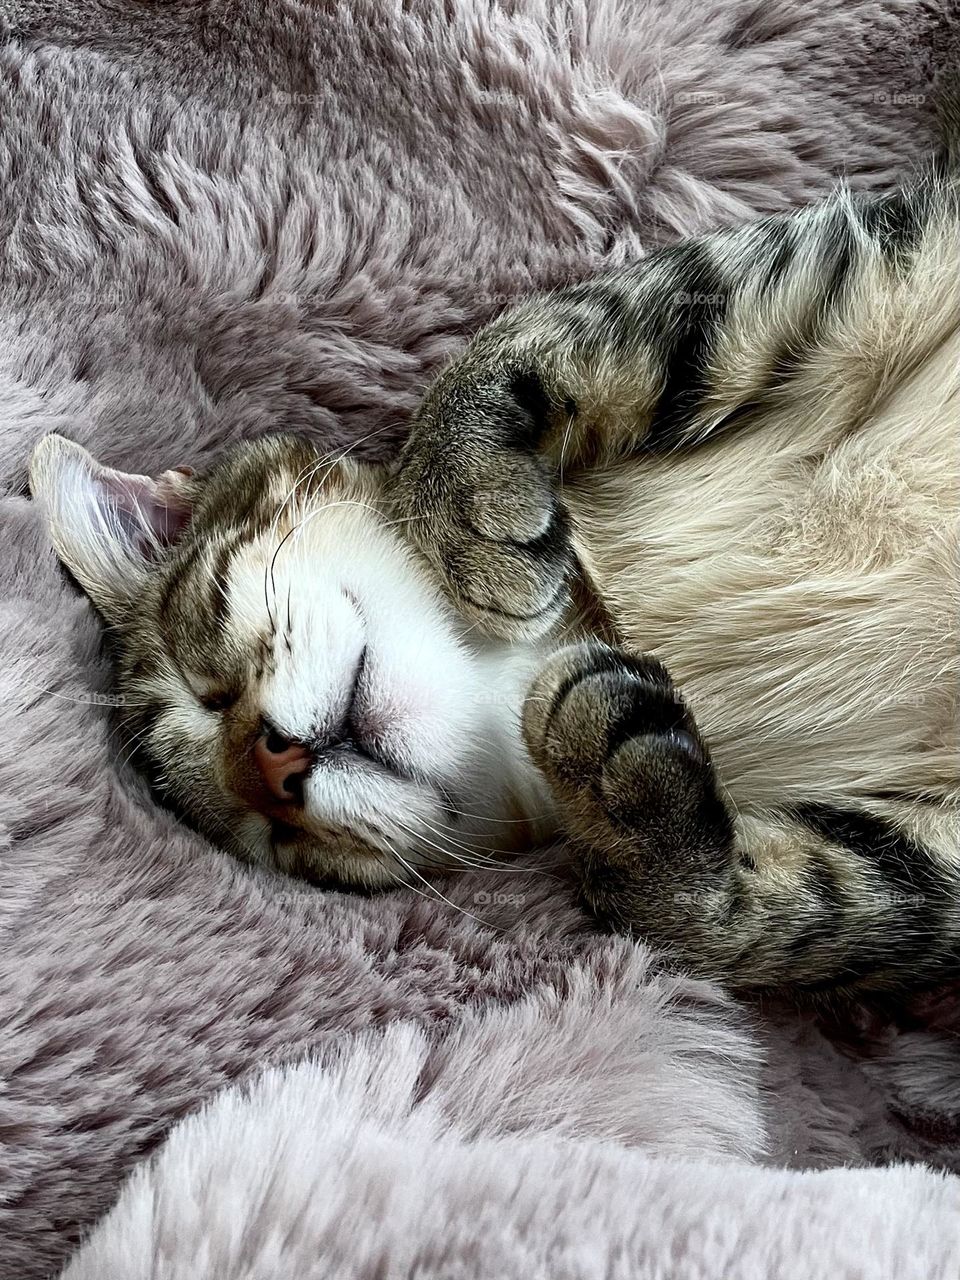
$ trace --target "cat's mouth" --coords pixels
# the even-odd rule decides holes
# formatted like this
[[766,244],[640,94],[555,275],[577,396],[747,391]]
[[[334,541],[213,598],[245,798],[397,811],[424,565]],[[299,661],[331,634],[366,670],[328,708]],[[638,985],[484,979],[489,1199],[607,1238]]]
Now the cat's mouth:
[[323,769],[331,771],[351,772],[372,767],[386,772],[402,779],[413,780],[409,774],[393,756],[374,741],[356,736],[348,736],[335,745],[325,749],[319,753],[312,771]]
[[269,821],[272,844],[287,844],[309,840],[335,842],[347,834],[365,843],[377,844],[367,832],[376,832],[385,819],[389,826],[393,807],[405,797],[408,801],[415,795],[430,808],[442,814],[450,813],[452,803],[448,786],[440,778],[432,778],[411,766],[397,761],[388,753],[343,742],[319,754],[309,773],[290,801],[266,806],[260,810]]

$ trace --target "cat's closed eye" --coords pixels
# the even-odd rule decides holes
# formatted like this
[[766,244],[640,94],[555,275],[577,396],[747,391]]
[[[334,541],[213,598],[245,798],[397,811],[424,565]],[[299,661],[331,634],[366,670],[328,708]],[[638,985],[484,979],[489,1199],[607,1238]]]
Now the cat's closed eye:
[[215,689],[198,695],[201,705],[208,711],[217,713],[227,711],[236,704],[239,698],[239,692],[233,689]]

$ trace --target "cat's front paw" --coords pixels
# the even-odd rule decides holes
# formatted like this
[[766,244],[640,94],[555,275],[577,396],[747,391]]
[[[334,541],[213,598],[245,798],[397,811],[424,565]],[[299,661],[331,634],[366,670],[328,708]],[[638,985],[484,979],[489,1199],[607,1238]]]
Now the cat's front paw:
[[523,725],[526,743],[539,767],[564,789],[595,788],[613,810],[627,815],[635,801],[635,778],[625,792],[619,781],[637,769],[625,769],[626,759],[658,757],[666,768],[669,761],[688,761],[697,769],[707,756],[695,724],[664,665],[650,655],[636,657],[596,641],[563,648],[547,662],[527,697]]
[[407,522],[407,535],[435,568],[461,612],[487,633],[514,640],[534,639],[548,632],[561,618],[569,603],[568,580],[572,563],[565,516],[550,469],[538,449],[551,409],[535,374],[506,374],[501,366],[479,370],[466,359],[445,372],[427,397],[416,418],[395,479],[395,504],[399,517]]
[[568,828],[584,847],[584,894],[597,913],[628,925],[636,914],[633,897],[641,892],[652,861],[667,863],[682,890],[686,868],[697,859],[722,857],[730,842],[730,824],[709,757],[692,716],[662,663],[650,656],[635,657],[596,642],[564,648],[547,663],[527,697],[523,718],[524,738],[535,762],[550,782],[564,812]]

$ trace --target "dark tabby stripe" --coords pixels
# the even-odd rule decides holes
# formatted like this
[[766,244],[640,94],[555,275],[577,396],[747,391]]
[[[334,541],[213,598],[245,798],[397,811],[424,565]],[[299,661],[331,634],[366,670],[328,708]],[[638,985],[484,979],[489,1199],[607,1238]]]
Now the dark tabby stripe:
[[210,584],[210,609],[215,628],[222,633],[226,627],[228,616],[228,599],[226,585],[230,567],[237,550],[245,541],[239,534],[220,546],[214,559]]
[[605,674],[620,674],[627,668],[651,687],[670,696],[672,682],[664,667],[659,663],[632,658],[620,652],[598,648],[591,655],[589,662],[582,665],[560,683],[553,696],[545,722],[546,731],[568,697],[577,685],[594,676]]
[[821,837],[825,842],[840,846],[876,868],[880,874],[897,892],[921,899],[932,907],[943,904],[948,895],[948,882],[924,847],[902,833],[890,822],[860,810],[836,807],[814,802],[806,802],[795,807],[792,812],[798,821]]
[[564,291],[564,301],[574,301],[576,309],[569,318],[570,342],[587,350],[610,347],[621,359],[630,360],[636,352],[636,336],[641,330],[645,311],[638,306],[639,299],[636,291],[625,286],[621,277],[603,277],[595,281],[586,282]]
[[770,366],[769,383],[771,387],[782,386],[798,373],[815,348],[828,318],[836,309],[842,297],[856,261],[856,248],[854,234],[845,211],[839,208],[833,211],[831,224],[826,233],[823,269],[825,278],[815,304],[806,315],[797,317],[775,354]]
[[195,586],[190,580],[198,568],[204,544],[198,540],[187,545],[175,555],[165,572],[160,591],[158,610],[161,626],[168,641],[176,626],[177,615],[185,609],[188,614],[193,613],[193,600],[195,596]]
[[[956,906],[957,885],[937,865],[926,848],[898,830],[892,823],[862,811],[810,802],[795,807],[794,817],[828,843],[840,847],[875,869],[881,881],[879,905],[867,899],[858,906],[863,925],[855,959],[847,967],[847,981],[857,980],[886,965],[909,966],[917,973],[939,969],[945,974],[956,967]],[[878,916],[885,914],[895,921],[894,932],[879,927]]]
[[676,289],[665,291],[666,313],[652,313],[647,318],[649,335],[663,365],[663,386],[644,440],[644,450],[657,453],[674,449],[683,442],[684,429],[692,423],[709,389],[708,366],[728,310],[731,281],[710,257],[708,250],[698,243],[678,247],[670,264],[676,278]]
[[929,220],[931,209],[929,188],[922,188],[914,191],[901,190],[861,202],[857,207],[857,219],[870,236],[876,240],[889,260],[902,264],[918,246]]
[[798,900],[797,911],[789,922],[785,920],[788,952],[797,957],[814,956],[825,948],[834,948],[843,934],[847,914],[841,890],[831,867],[823,855],[812,854],[805,866],[805,886],[815,899],[816,909],[805,918],[802,914],[802,903]]
[[761,296],[768,294],[777,288],[783,280],[789,267],[796,259],[797,247],[794,231],[795,225],[793,221],[778,220],[769,224],[767,234],[772,250],[769,262],[762,270],[760,289]]

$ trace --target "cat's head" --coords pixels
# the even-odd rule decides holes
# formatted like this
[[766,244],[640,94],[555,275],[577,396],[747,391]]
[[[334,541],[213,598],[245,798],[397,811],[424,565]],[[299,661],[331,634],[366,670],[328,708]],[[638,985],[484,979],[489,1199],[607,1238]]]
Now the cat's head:
[[114,641],[123,738],[162,798],[217,843],[250,860],[310,878],[373,886],[410,878],[412,868],[457,861],[465,849],[517,827],[519,795],[537,789],[518,739],[517,718],[533,655],[478,640],[461,622],[390,514],[388,469],[324,457],[309,441],[272,436],[236,448],[203,475],[173,469],[154,479],[101,466],[84,448],[56,435],[39,443],[31,463],[31,490],[44,505],[56,552],[108,624]]

